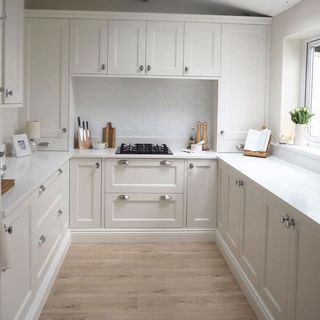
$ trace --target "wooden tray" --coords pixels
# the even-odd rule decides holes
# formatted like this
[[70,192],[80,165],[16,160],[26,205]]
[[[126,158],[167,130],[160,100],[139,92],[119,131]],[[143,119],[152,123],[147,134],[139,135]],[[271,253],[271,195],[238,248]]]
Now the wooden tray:
[[2,179],[1,182],[1,195],[5,194],[8,191],[15,185],[15,180],[13,179]]

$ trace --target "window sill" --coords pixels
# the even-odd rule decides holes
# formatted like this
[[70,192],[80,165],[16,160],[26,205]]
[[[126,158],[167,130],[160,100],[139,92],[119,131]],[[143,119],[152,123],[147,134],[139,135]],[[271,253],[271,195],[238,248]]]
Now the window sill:
[[318,147],[311,146],[309,145],[305,146],[285,145],[276,143],[272,143],[272,147],[280,149],[289,151],[311,159],[320,160],[320,148]]

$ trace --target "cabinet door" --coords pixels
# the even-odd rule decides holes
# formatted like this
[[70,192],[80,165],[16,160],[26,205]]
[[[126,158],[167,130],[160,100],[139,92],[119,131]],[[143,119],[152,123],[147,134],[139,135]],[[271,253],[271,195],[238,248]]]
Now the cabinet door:
[[146,34],[146,21],[118,21],[120,20],[112,21],[109,21],[109,35],[108,39],[109,43],[108,48],[108,70],[109,74],[120,75],[145,75],[145,56]]
[[23,203],[20,207],[10,214],[4,222],[7,228],[12,227],[12,233],[6,232],[5,234],[7,245],[10,267],[9,269],[1,273],[1,280],[0,284],[1,288],[2,307],[0,309],[0,319],[22,319],[25,317],[25,313],[30,305],[31,290],[30,267],[31,263],[30,258],[30,222],[31,204],[29,203]]
[[47,19],[27,18],[25,22],[25,88],[26,106],[25,115],[26,119],[41,121],[41,139],[36,142],[44,141],[49,142],[48,150],[68,150],[68,120],[69,116],[68,107],[69,103],[68,98],[68,73],[69,23],[67,19]]
[[217,77],[220,76],[220,62],[221,40],[221,24],[201,23],[185,23],[184,64],[185,66],[184,71],[184,75],[189,76],[213,76]]
[[260,129],[265,123],[266,80],[267,48],[267,27],[262,25],[235,25],[222,25],[222,32],[221,73],[221,84],[219,98],[219,130],[218,147],[220,152],[236,152],[236,145],[245,141],[247,134],[248,128]]
[[107,20],[78,19],[70,19],[70,73],[79,74],[107,74]]
[[196,160],[194,161],[188,161],[188,173],[187,196],[187,227],[194,228],[213,228],[216,226],[217,192],[217,162],[209,160]]
[[280,218],[287,215],[291,216],[291,213],[282,201],[279,200],[272,195],[265,192],[263,198],[263,227],[264,225],[262,244],[262,263],[260,293],[263,300],[269,310],[275,319],[280,320],[286,319],[287,306],[288,286],[289,249],[290,231],[280,222]]
[[68,230],[69,220],[69,162],[68,162],[60,169],[61,174],[60,178],[61,188],[62,202],[60,214],[61,218],[61,229],[63,234]]
[[239,179],[239,174],[234,169],[228,168],[226,174],[227,184],[226,191],[227,189],[226,198],[226,206],[225,229],[225,240],[233,253],[237,257],[239,256],[240,246],[241,224],[242,217],[243,211],[243,188],[240,187],[238,183]]
[[219,159],[218,170],[218,207],[217,222],[217,226],[220,233],[222,235],[224,234],[225,228],[226,211],[227,205],[227,168],[225,164],[220,160]]
[[320,229],[319,224],[311,220],[299,212],[294,212],[291,217],[295,222],[295,229],[290,229],[291,241],[290,249],[289,278],[289,291],[287,319],[294,320],[306,319],[311,320],[315,320],[319,319],[320,311],[319,297],[320,287],[320,278],[319,274],[320,266],[320,253],[319,249],[320,237]]
[[101,196],[102,198],[101,190],[101,159],[71,159],[70,164],[70,185],[72,186],[70,189],[70,228],[97,228],[101,227]]
[[4,21],[4,39],[3,44],[4,44],[3,89],[4,91],[2,100],[4,104],[22,104],[23,92],[23,37],[24,5],[24,0],[4,0],[4,12],[7,17]]
[[241,226],[240,260],[241,267],[243,269],[253,285],[258,289],[260,273],[260,259],[261,245],[260,247],[262,236],[261,237],[262,229],[262,189],[252,181],[244,178],[239,178],[244,181],[243,216]]
[[154,75],[179,76],[183,75],[183,32],[184,26],[182,22],[151,22],[147,22],[147,37],[146,60],[146,74],[151,76]]

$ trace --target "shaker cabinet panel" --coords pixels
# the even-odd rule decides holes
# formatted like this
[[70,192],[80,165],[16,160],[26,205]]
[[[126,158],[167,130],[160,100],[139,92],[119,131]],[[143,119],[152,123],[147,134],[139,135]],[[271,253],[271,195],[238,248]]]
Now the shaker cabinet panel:
[[217,201],[216,197],[217,191],[217,162],[210,160],[197,160],[193,161],[189,160],[187,164],[188,165],[187,184],[187,227],[192,228],[215,228],[216,224],[216,215]]
[[266,86],[267,44],[267,27],[263,25],[250,25],[222,24],[221,59],[221,80],[219,96],[219,118],[218,125],[219,129],[218,148],[220,152],[236,152],[236,145],[245,141],[247,134],[249,128],[257,129],[261,129],[265,122]]
[[146,59],[146,74],[152,76],[152,75],[167,76],[183,76],[183,42],[184,26],[183,22],[159,22],[147,21],[147,36]]
[[11,104],[22,104],[23,96],[23,42],[24,0],[3,0],[3,12],[6,16],[6,19],[2,20],[3,28],[3,59],[2,86],[3,90],[2,97],[3,95],[2,103],[10,105]]
[[48,142],[46,150],[68,150],[68,134],[69,112],[68,86],[69,82],[68,74],[69,22],[67,19],[49,19],[27,18],[25,21],[25,94],[26,100],[24,113],[25,119],[36,120],[40,121],[41,125],[41,138],[38,142]]
[[108,73],[112,75],[145,75],[145,58],[146,36],[146,21],[134,21],[112,20],[109,23],[108,39],[109,43],[108,48]]
[[185,23],[185,32],[184,55],[184,75],[189,76],[216,76],[216,77],[220,76],[220,63],[221,41],[221,24],[201,23]]
[[80,19],[70,19],[70,73],[77,74],[107,74],[107,20]]
[[70,225],[71,228],[97,228],[101,227],[101,199],[102,195],[101,182],[101,159],[71,159],[70,164]]

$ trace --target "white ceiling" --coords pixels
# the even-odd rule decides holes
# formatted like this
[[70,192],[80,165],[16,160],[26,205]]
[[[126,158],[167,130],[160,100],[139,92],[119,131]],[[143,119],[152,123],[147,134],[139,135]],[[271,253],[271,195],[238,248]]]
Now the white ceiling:
[[149,12],[162,13],[192,13],[205,14],[228,15],[263,15],[274,16],[288,9],[302,0],[149,0],[145,2],[141,0],[25,0],[26,8],[35,9],[80,10],[107,11]]

